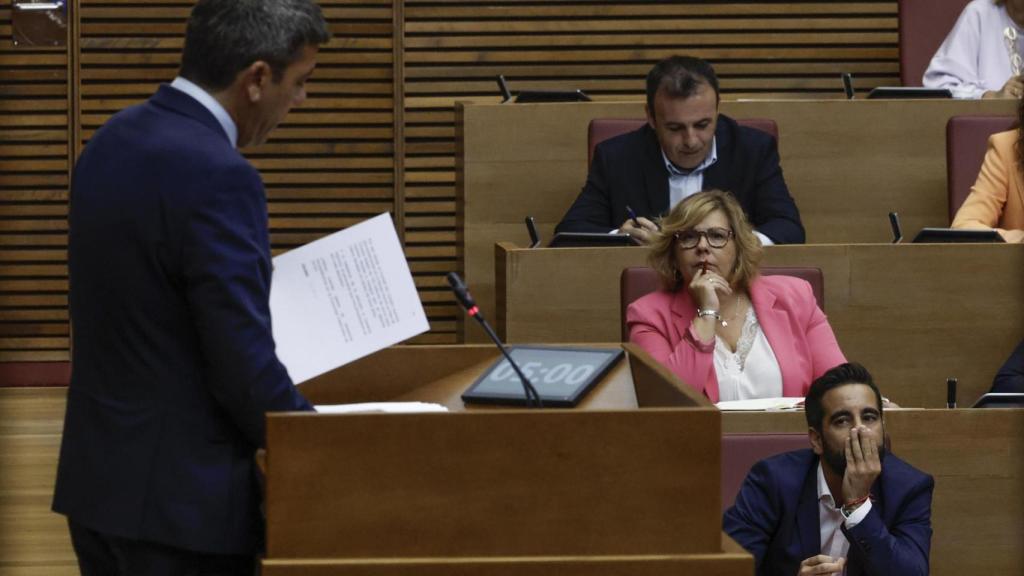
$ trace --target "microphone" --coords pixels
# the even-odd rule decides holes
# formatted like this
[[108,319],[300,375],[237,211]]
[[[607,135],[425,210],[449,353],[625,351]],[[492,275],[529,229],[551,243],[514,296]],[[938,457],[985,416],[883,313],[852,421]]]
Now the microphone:
[[447,280],[456,298],[469,316],[475,318],[481,325],[502,353],[520,379],[524,390],[524,396],[528,404],[542,409],[543,404],[539,395],[534,387],[511,356],[489,324],[484,318],[465,284],[456,272],[449,272],[447,276]]
[[540,236],[536,226],[535,219],[531,216],[525,217],[525,222],[531,242],[530,248],[538,248],[541,244]]
[[955,409],[957,406],[957,394],[956,390],[958,381],[957,378],[951,377],[946,379],[947,391],[947,409]]
[[895,244],[901,241],[903,236],[898,213],[894,211],[889,212],[889,218],[891,229],[892,229],[893,239],[892,243]]
[[512,100],[512,94],[508,87],[506,80],[503,75],[497,75],[497,81],[499,89],[503,98],[502,103],[508,102]]
[[855,93],[853,86],[852,74],[845,72],[841,74],[841,78],[845,94],[847,99],[850,100],[854,99]]

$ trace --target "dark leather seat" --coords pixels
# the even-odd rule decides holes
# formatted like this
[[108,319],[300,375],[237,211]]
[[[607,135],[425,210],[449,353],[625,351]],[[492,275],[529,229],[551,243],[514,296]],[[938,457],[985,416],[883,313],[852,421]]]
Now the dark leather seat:
[[1017,124],[1016,118],[1009,116],[954,116],[948,120],[946,130],[946,150],[949,223],[951,223],[956,213],[967,197],[978,176],[987,148],[988,138],[993,134],[1015,128]]

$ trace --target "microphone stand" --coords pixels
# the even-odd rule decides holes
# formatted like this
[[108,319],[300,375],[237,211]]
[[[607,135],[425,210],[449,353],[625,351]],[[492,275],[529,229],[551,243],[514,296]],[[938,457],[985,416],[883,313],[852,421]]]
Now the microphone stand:
[[519,378],[524,390],[524,396],[529,406],[544,408],[540,395],[512,357],[477,307],[474,300],[459,276],[453,272],[447,275],[447,279],[457,299],[470,317],[476,319],[507,360]]

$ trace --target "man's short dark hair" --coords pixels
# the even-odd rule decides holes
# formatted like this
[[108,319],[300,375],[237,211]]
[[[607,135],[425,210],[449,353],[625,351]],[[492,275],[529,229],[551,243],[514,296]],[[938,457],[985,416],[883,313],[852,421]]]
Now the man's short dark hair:
[[199,0],[192,10],[187,26],[180,75],[209,91],[219,91],[231,85],[238,73],[260,59],[270,65],[273,82],[279,82],[287,66],[296,60],[306,46],[316,46],[326,43],[331,36],[319,6],[311,0]]
[[866,368],[859,364],[850,362],[839,365],[827,371],[812,383],[805,399],[805,416],[809,427],[821,432],[824,418],[824,409],[822,405],[822,399],[827,392],[838,387],[851,384],[861,384],[869,386],[876,395],[877,405],[880,416],[882,412],[882,396],[871,375]]
[[659,89],[664,88],[669,96],[675,98],[688,98],[694,95],[701,85],[709,85],[715,93],[716,105],[719,100],[719,89],[718,80],[714,70],[710,63],[699,58],[675,55],[664,59],[656,64],[647,75],[646,87],[648,108],[653,118],[655,109],[654,104],[655,96]]

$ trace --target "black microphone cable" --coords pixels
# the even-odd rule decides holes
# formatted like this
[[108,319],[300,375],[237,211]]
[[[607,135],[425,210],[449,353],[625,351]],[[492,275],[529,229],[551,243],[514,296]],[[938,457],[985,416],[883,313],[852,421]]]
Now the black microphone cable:
[[447,274],[447,280],[460,304],[469,316],[477,320],[500,350],[518,376],[522,384],[527,403],[538,408],[542,408],[543,404],[540,396],[532,384],[509,354],[507,350],[489,324],[484,318],[461,278],[454,271]]

